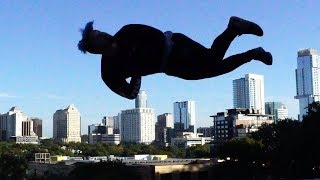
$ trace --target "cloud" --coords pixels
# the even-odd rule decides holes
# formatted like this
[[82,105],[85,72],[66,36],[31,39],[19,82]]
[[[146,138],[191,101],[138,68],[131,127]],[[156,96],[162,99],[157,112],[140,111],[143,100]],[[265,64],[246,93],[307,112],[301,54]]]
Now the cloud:
[[54,100],[64,100],[68,98],[66,97],[65,97],[58,95],[46,93],[41,96],[43,97]]
[[0,98],[20,98],[20,96],[17,96],[11,95],[7,93],[0,93]]

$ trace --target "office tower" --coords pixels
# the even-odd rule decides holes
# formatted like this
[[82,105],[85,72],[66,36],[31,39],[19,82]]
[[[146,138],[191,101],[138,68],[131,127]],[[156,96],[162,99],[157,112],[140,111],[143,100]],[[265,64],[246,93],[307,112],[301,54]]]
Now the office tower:
[[172,132],[173,132],[174,125],[173,116],[171,113],[166,113],[162,114],[157,117],[157,121],[155,129],[155,140],[157,145],[162,146],[168,146],[171,142],[171,138],[175,137],[174,136],[173,133],[169,133]]
[[120,124],[121,120],[121,117],[120,112],[117,116],[113,116],[113,121],[114,119],[113,125],[114,123],[114,129],[113,127],[114,134],[120,134],[121,124],[120,126],[121,122]]
[[22,134],[20,135],[25,136],[33,136],[37,135],[33,132],[33,121],[29,120],[25,120],[27,121],[22,121]]
[[223,112],[219,112],[215,115],[209,117],[213,117],[214,139],[214,144],[219,144],[224,143],[232,139],[237,138],[250,137],[252,133],[258,131],[259,127],[264,124],[270,124],[274,122],[272,115],[264,115],[260,113],[249,111],[245,108],[236,108],[234,109],[229,109]]
[[158,126],[166,128],[174,128],[174,124],[173,115],[170,113],[163,113],[165,114],[158,115],[157,118],[157,122]]
[[202,137],[213,137],[214,135],[214,126],[209,126],[211,127],[201,127],[197,128],[197,133],[201,133],[202,135]]
[[175,102],[174,105],[174,128],[179,132],[194,132],[195,134],[195,102],[193,101],[183,101],[181,102]]
[[283,107],[278,108],[276,112],[275,118],[276,122],[280,120],[284,120],[284,119],[288,118],[288,110],[285,106],[281,106]]
[[147,100],[147,95],[145,91],[144,90],[140,90],[140,92],[138,94],[136,99],[135,100],[135,108],[146,108],[148,107]]
[[282,120],[288,118],[288,111],[286,107],[280,102],[266,102],[265,105],[265,114],[269,115],[273,115],[274,117],[275,124],[278,120]]
[[233,100],[234,108],[239,108],[254,109],[258,111],[258,113],[264,114],[265,112],[264,91],[264,78],[262,75],[250,74],[246,74],[244,78],[237,79],[233,80]]
[[12,107],[7,113],[3,114],[0,115],[0,139],[3,140],[8,140],[10,139],[15,140],[16,143],[37,143],[38,138],[34,132],[33,131],[33,123],[30,119],[29,121],[27,115],[23,112],[17,107]]
[[125,142],[138,143],[150,144],[151,143],[155,140],[155,110],[147,107],[147,96],[145,92],[146,91],[140,91],[135,102],[136,102],[135,107],[138,107],[134,109],[125,110],[121,111],[121,141]]
[[82,136],[81,134],[81,143],[88,143],[88,135],[87,134],[83,134]]
[[298,119],[302,120],[302,116],[306,114],[308,105],[312,103],[312,102],[316,102],[319,101],[320,93],[319,80],[320,82],[320,67],[319,52],[315,49],[304,49],[297,52],[297,69],[295,70],[296,80],[296,94],[295,99],[299,99],[299,107],[300,113]]
[[42,119],[34,117],[30,117],[32,118],[28,118],[32,121],[33,121],[33,130],[34,132],[39,138],[42,137]]
[[2,135],[3,140],[9,140],[10,137],[15,136],[22,136],[22,123],[23,121],[27,121],[27,115],[23,112],[17,107],[13,107],[6,113],[1,115],[0,118],[0,128],[2,132],[3,137]]
[[22,136],[22,123],[23,121],[27,121],[27,115],[23,112],[17,107],[13,107],[6,113],[1,115],[0,120],[0,128],[2,132],[2,139],[5,140],[9,140],[10,137],[15,136]]
[[72,104],[73,105],[69,105],[66,109],[61,109],[56,111],[53,116],[53,138],[59,141],[66,142],[81,142],[81,134],[80,130],[81,122],[81,117],[79,112],[77,108]]
[[113,128],[107,126],[102,124],[93,124],[88,126],[88,143],[91,144],[101,143],[102,141],[102,135],[105,134],[113,134]]
[[114,119],[113,118],[115,117],[111,116],[104,116],[102,120],[102,124],[109,127],[113,128],[114,126]]

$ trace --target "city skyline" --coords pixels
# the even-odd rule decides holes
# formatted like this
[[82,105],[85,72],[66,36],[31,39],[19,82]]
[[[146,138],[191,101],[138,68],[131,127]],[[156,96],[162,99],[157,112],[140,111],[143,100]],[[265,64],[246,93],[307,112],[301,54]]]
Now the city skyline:
[[[160,74],[156,74],[142,78],[142,89],[146,90],[150,99],[148,103],[151,108],[156,109],[156,114],[173,113],[172,102],[184,100],[194,100],[197,104],[197,127],[203,127],[212,125],[211,115],[232,107],[232,80],[249,73],[265,75],[265,101],[280,101],[285,104],[289,112],[289,117],[297,118],[299,111],[298,100],[294,99],[296,92],[295,70],[297,66],[297,53],[300,49],[311,48],[320,49],[317,39],[320,35],[318,24],[313,20],[320,15],[318,9],[320,2],[314,1],[307,2],[297,1],[243,1],[239,2],[229,1],[200,2],[196,1],[186,3],[176,2],[134,2],[129,1],[113,2],[104,2],[96,1],[72,3],[58,0],[53,2],[14,2],[4,1],[0,2],[0,16],[6,26],[0,29],[1,38],[4,45],[0,50],[1,67],[0,88],[0,113],[6,113],[12,106],[17,106],[22,109],[30,116],[40,117],[43,121],[43,136],[50,136],[52,132],[52,115],[56,109],[60,109],[74,103],[82,114],[82,124],[91,124],[101,121],[102,117],[106,115],[117,115],[120,110],[134,107],[134,102],[118,96],[108,89],[101,79],[100,68],[100,56],[83,54],[78,50],[76,46],[81,37],[79,30],[89,21],[94,20],[94,27],[113,34],[126,24],[133,23],[147,24],[165,31],[182,32],[206,47],[210,46],[215,37],[226,28],[230,16],[238,16],[258,23],[264,29],[264,37],[258,37],[247,35],[238,36],[230,47],[226,56],[245,51],[260,46],[271,52],[274,58],[274,65],[266,66],[260,62],[253,61],[244,65],[232,72],[218,77],[195,81],[187,81]],[[86,126],[82,125],[82,131],[84,132]]]

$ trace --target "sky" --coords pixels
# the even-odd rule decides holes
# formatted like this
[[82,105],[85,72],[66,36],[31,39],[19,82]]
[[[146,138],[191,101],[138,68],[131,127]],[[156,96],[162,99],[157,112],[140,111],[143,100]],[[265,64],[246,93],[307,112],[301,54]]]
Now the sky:
[[81,53],[77,48],[77,44],[81,37],[79,30],[89,21],[94,20],[94,28],[114,35],[123,25],[136,23],[149,25],[164,31],[180,32],[188,36],[192,39],[209,48],[215,37],[219,35],[227,26],[230,16],[238,16],[255,22],[263,28],[264,36],[243,35],[234,40],[227,53],[226,56],[246,51],[260,46],[272,53],[274,62],[272,66],[267,66],[257,61],[252,61],[227,74],[217,77],[194,81],[188,81],[163,74],[156,74],[143,77],[142,82],[142,88],[147,93],[149,107],[154,108],[157,116],[164,113],[173,113],[173,103],[177,101],[193,100],[196,104],[196,127],[212,126],[212,120],[210,116],[233,107],[232,98],[232,80],[243,77],[249,73],[264,75],[265,85],[265,101],[280,101],[288,107],[290,117],[296,118],[298,111],[298,101],[294,99],[296,86],[295,81],[295,72],[298,50],[306,48],[320,49],[319,39],[320,35],[320,10],[320,1],[314,0],[299,1],[295,0],[244,0],[184,1],[180,0],[174,1],[121,0],[117,1],[84,1],[33,1],[3,0],[0,4],[0,20],[2,24],[0,30],[0,113],[7,113],[12,106],[17,106],[29,117],[38,117],[43,119],[43,129],[45,137],[52,137],[52,122],[53,114],[56,110],[65,108],[73,103],[81,113],[81,126],[82,134],[87,133],[88,124],[100,123],[103,116],[110,115],[116,115],[122,110],[134,108],[134,101],[123,98],[112,92],[101,80],[100,63],[101,56]]

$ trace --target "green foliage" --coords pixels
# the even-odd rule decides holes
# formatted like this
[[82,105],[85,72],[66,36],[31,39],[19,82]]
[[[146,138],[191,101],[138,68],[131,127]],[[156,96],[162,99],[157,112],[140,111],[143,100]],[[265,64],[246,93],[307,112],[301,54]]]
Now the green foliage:
[[252,138],[248,138],[229,141],[221,146],[218,151],[218,156],[223,158],[228,157],[239,160],[236,162],[232,161],[228,162],[230,165],[243,164],[252,170],[252,163],[254,162],[257,168],[270,169],[272,176],[276,179],[285,178],[292,179],[292,177],[297,178],[312,178],[320,176],[320,155],[319,151],[320,147],[320,102],[315,102],[309,105],[307,113],[303,118],[302,122],[290,119],[280,121],[275,124],[263,124],[257,132],[252,133]]
[[191,158],[209,158],[211,156],[210,152],[210,148],[208,144],[204,144],[206,145],[198,145],[190,147],[186,150],[186,157]]
[[0,156],[0,179],[5,179],[9,177],[12,179],[22,179],[26,177],[27,162],[25,157],[23,156],[13,154],[9,152],[2,152]]
[[258,141],[252,138],[243,138],[239,139],[234,139],[226,143],[222,146],[219,148],[218,155],[219,157],[224,159],[228,157],[232,159],[232,160],[236,160],[242,163],[252,163],[259,160],[263,151],[264,146],[261,141]]

